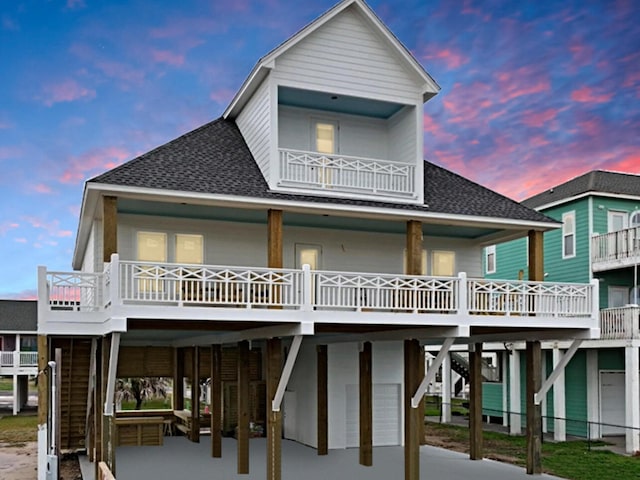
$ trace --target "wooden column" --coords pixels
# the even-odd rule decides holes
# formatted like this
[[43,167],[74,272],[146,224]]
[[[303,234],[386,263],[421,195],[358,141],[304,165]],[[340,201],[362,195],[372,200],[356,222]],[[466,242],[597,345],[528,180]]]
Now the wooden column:
[[317,429],[318,437],[317,441],[318,445],[317,452],[318,455],[328,455],[328,352],[327,345],[319,345],[316,347],[317,351]]
[[98,478],[98,462],[102,460],[102,429],[103,399],[103,374],[102,359],[103,341],[102,337],[97,339],[96,358],[96,373],[94,395],[94,414],[93,418],[94,422],[94,446],[93,459],[95,467],[95,478]]
[[361,465],[368,466],[372,466],[372,423],[373,419],[372,406],[372,347],[371,342],[364,342],[362,351],[359,354],[359,433],[360,437],[359,450],[359,461]]
[[[542,474],[542,420],[542,412],[541,405],[535,405],[534,396],[541,386],[541,348],[539,340],[526,343],[526,372],[527,376],[526,385],[527,424],[526,428],[527,444],[527,474]],[[533,231],[528,232],[529,246],[529,281],[544,281],[544,273],[543,232]]]
[[527,380],[526,384],[527,420],[527,462],[526,469],[528,474],[542,474],[542,457],[541,453],[542,445],[542,437],[541,406],[534,403],[534,396],[541,386],[541,345],[539,341],[526,341],[526,370]]
[[176,410],[184,410],[184,348],[174,348],[174,367],[173,390],[173,408]]
[[101,379],[101,388],[100,409],[99,407],[101,426],[101,455],[99,460],[105,462],[111,468],[112,464],[111,459],[110,443],[111,429],[111,424],[108,418],[105,414],[106,392],[107,390],[108,372],[111,340],[110,336],[105,336],[102,340],[101,365],[100,366],[102,378]]
[[48,402],[49,404],[48,393],[49,376],[46,372],[48,371],[47,367],[49,356],[48,343],[48,339],[46,335],[38,335],[37,339],[38,357],[38,369],[39,373],[37,378],[38,384],[38,426],[46,426],[48,417]]
[[281,456],[282,420],[282,411],[272,411],[272,401],[274,400],[282,371],[282,350],[281,339],[277,338],[272,338],[267,340],[266,354],[267,380],[267,409],[268,413],[267,428],[267,480],[278,480],[282,479]]
[[237,415],[238,419],[237,434],[237,474],[249,474],[249,341],[242,341],[238,343],[237,364]]
[[191,383],[191,424],[190,439],[192,442],[199,443],[200,439],[200,393],[199,354],[199,347],[196,346],[192,348]]
[[268,212],[268,268],[283,268],[283,214],[282,210],[276,210],[270,209]]
[[112,254],[117,253],[117,197],[109,196],[103,196],[103,262],[110,262]]
[[470,460],[482,460],[483,456],[483,441],[482,416],[482,343],[476,343],[472,351],[469,352],[470,374],[470,408],[469,417],[470,439]]
[[419,421],[420,421],[418,409],[411,406],[411,400],[417,389],[421,381],[418,374],[418,362],[420,347],[418,340],[404,340],[404,409],[405,413],[404,424],[405,480],[419,480],[419,448],[420,444],[419,439]]
[[211,370],[210,374],[211,380],[211,456],[217,458],[222,458],[222,417],[223,413],[222,402],[222,388],[221,375],[222,353],[221,345],[211,345]]
[[407,222],[406,243],[406,247],[407,275],[422,275],[422,255],[423,245],[422,222],[411,220]]

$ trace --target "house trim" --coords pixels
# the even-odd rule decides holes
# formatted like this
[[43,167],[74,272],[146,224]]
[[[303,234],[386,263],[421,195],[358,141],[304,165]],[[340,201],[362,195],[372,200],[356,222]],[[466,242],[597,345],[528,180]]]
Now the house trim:
[[[629,200],[640,200],[640,196],[597,191],[589,191],[577,195],[560,199],[556,201],[544,204],[534,207],[528,207],[537,211],[541,211],[553,207],[565,204],[571,202],[590,196]],[[527,207],[527,200],[523,200],[521,203]]]

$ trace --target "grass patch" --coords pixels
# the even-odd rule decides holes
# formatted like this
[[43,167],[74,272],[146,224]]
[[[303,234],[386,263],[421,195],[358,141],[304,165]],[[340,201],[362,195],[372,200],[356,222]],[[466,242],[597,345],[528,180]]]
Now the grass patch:
[[[425,416],[440,416],[442,409],[442,400],[440,396],[425,396]],[[468,409],[463,406],[463,403],[467,402],[466,400],[458,398],[451,398],[451,409],[453,415],[461,415],[463,416],[468,415]]]
[[19,446],[27,442],[33,442],[37,441],[37,415],[8,416],[0,418],[0,443],[9,444],[13,446]]
[[0,391],[7,391],[12,392],[13,390],[13,379],[10,377],[0,377]]
[[[143,400],[140,410],[147,410],[168,409],[172,409],[171,399],[170,397],[166,399],[155,399]],[[122,410],[134,410],[136,406],[136,401],[122,401]]]
[[[542,447],[542,464],[544,472],[553,475],[572,480],[600,480],[604,478],[617,478],[621,479],[640,478],[640,457],[631,457],[620,455],[604,450],[589,450],[589,443],[585,441],[571,441],[559,443],[545,442]],[[526,465],[526,438],[522,436],[511,436],[501,433],[484,431],[483,435],[484,445],[484,457],[516,464],[522,466]],[[469,449],[469,430],[464,427],[431,423],[427,423],[426,428],[427,443],[467,453]],[[606,442],[591,442],[591,446],[597,446],[606,445]]]

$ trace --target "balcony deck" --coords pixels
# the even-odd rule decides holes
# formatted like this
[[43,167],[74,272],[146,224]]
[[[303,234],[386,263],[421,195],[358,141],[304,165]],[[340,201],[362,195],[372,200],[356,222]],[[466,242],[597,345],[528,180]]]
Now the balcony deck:
[[640,263],[640,227],[634,227],[595,236],[592,239],[592,257],[591,262],[593,271],[596,272],[631,266]]
[[640,306],[636,305],[629,305],[624,307],[604,309],[600,311],[601,339],[612,340],[631,340],[640,339]]
[[39,273],[39,293],[43,333],[59,332],[55,327],[65,324],[64,333],[80,333],[89,327],[105,334],[112,327],[108,323],[110,318],[171,319],[306,323],[312,325],[327,323],[460,327],[468,330],[473,326],[563,329],[598,329],[597,283],[579,284],[470,279],[463,273],[456,277],[437,277],[348,272],[312,271],[306,266],[302,269],[279,269],[121,261],[115,254],[103,273],[47,272],[42,266]]
[[0,375],[26,374],[33,375],[37,374],[38,356],[37,352],[7,351],[0,351]]

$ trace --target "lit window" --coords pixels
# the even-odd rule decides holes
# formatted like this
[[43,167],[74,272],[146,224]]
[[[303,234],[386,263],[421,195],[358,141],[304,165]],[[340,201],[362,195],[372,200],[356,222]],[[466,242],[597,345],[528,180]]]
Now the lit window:
[[449,251],[432,251],[432,276],[454,276],[455,272],[455,252]]
[[575,212],[568,212],[563,214],[562,219],[563,223],[562,236],[563,254],[563,258],[570,258],[575,256]]
[[317,153],[332,154],[336,153],[335,142],[336,125],[332,123],[323,123],[319,122],[315,124],[315,137],[316,149]]
[[495,244],[485,248],[485,266],[487,274],[496,273],[496,249]]
[[[167,261],[167,241],[166,234],[155,232],[137,232],[137,256],[139,261],[163,263]],[[139,269],[137,286],[140,292],[148,293],[159,292],[163,291],[162,281],[158,277],[158,273],[156,268],[152,266],[146,266]]]
[[175,262],[182,264],[203,264],[203,235],[183,234],[176,234],[176,243]]

